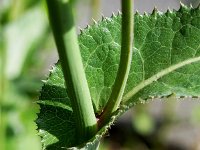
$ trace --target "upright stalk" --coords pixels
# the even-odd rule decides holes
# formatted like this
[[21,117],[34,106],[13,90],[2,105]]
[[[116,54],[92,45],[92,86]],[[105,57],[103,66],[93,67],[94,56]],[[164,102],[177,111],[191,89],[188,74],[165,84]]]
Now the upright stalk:
[[1,140],[0,148],[1,150],[5,150],[6,134],[5,125],[6,127],[5,112],[3,110],[3,102],[5,98],[5,90],[6,86],[5,88],[6,81],[5,74],[6,58],[6,53],[3,40],[2,26],[0,24],[0,142]]
[[0,103],[1,105],[4,98],[4,94],[5,92],[4,93],[5,85],[5,75],[6,59],[6,54],[3,38],[3,30],[1,24],[0,27]]
[[112,113],[116,111],[118,108],[122,98],[126,84],[128,77],[128,76],[130,69],[132,57],[132,52],[133,32],[133,0],[121,0],[122,8],[122,30],[121,37],[122,35],[121,46],[121,54],[119,67],[117,75],[111,94],[103,112],[99,120],[99,127],[101,127],[105,125],[109,120],[112,115]]
[[50,22],[52,27],[57,47],[58,51],[63,72],[68,94],[70,98],[73,111],[76,123],[77,135],[78,142],[81,143],[89,139],[94,136],[97,130],[97,124],[95,115],[88,86],[85,73],[83,67],[81,56],[79,48],[77,36],[74,21],[72,8],[73,4],[70,0],[46,0],[48,9]]

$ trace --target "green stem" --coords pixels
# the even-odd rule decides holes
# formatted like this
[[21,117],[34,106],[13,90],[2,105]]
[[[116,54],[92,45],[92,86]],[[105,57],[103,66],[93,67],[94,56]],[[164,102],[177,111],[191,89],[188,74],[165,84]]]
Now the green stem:
[[6,150],[6,121],[5,114],[2,109],[1,107],[0,109],[0,142],[1,140],[0,149],[2,150]]
[[0,41],[0,105],[2,103],[4,92],[4,80],[5,74],[4,76],[5,72],[4,70],[5,66],[4,68],[5,61],[4,63],[5,59],[4,61],[5,57],[5,53],[4,49],[3,49],[1,44],[3,43]]
[[97,130],[97,123],[93,107],[89,90],[83,66],[80,52],[78,42],[74,21],[71,0],[46,0],[49,13],[49,17],[50,21],[53,31],[58,51],[63,72],[68,94],[70,98],[72,107],[74,114],[76,123],[77,135],[78,142],[81,143],[89,139],[94,136]]
[[5,74],[6,58],[6,53],[3,40],[2,26],[0,26],[0,142],[1,140],[0,148],[1,150],[5,150],[6,149],[5,146],[6,139],[5,126],[5,114],[3,110],[3,102],[5,98],[5,90],[6,86],[5,88],[6,80]]
[[133,0],[121,0],[122,8],[122,31],[121,36],[122,34],[121,47],[121,54],[119,67],[116,79],[113,87],[112,92],[107,103],[103,112],[100,118],[98,123],[100,128],[101,127],[104,126],[109,120],[112,115],[112,113],[116,111],[117,110],[122,99],[122,98],[126,84],[128,77],[128,76],[130,69],[132,57],[132,52],[133,32],[133,6]]
[[3,38],[3,30],[1,24],[0,27],[0,105],[3,100],[4,95],[5,83],[5,74],[6,58],[6,54]]

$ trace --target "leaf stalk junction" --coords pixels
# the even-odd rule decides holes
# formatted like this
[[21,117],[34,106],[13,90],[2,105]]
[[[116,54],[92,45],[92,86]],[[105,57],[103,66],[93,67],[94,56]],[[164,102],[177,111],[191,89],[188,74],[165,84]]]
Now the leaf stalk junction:
[[133,36],[133,19],[133,1],[131,0],[121,0],[122,8],[122,18],[121,47],[120,63],[119,66],[117,76],[114,83],[111,94],[107,103],[101,116],[100,117],[98,124],[99,128],[103,127],[106,123],[108,123],[112,115],[119,107],[125,88],[129,73],[132,59]]

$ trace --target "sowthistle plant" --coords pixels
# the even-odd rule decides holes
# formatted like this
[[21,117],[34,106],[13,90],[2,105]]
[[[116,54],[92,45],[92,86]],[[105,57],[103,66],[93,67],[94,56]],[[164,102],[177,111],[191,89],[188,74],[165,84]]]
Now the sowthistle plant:
[[52,70],[50,75],[42,89],[39,104],[41,109],[38,115],[37,123],[44,149],[98,149],[99,142],[108,129],[118,117],[132,106],[145,101],[156,96],[161,97],[165,97],[174,93],[178,96],[200,96],[199,80],[200,64],[200,8],[188,8],[182,4],[179,11],[172,11],[168,10],[165,14],[154,9],[151,15],[141,15],[137,13],[133,15],[133,0],[121,0],[122,8],[122,14],[114,15],[110,18],[105,18],[101,21],[84,29],[78,38],[76,32],[72,5],[70,0],[46,0],[48,8],[49,18],[54,35],[60,60]]

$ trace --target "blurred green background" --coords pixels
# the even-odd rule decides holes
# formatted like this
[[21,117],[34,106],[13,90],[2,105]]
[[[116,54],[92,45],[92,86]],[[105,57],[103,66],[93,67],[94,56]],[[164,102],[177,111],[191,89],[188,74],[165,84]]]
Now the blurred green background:
[[[41,80],[46,78],[48,71],[58,58],[53,39],[49,26],[46,12],[45,1],[27,0],[0,0],[0,150],[41,150],[41,146],[40,139],[37,135],[35,120],[37,116],[36,113],[40,110],[36,103],[42,84]],[[169,100],[163,102],[157,100],[144,105],[139,105],[122,116],[121,118],[105,137],[100,148],[102,150],[166,150],[200,150],[200,102],[194,100],[184,101],[176,101],[174,97]],[[102,14],[109,17],[113,12],[117,13],[120,8],[120,0],[74,0],[77,28],[83,28],[88,24],[92,23],[92,19],[100,20]],[[169,7],[177,10],[179,7],[179,0],[135,0],[135,7],[141,14],[145,11],[150,12],[155,5],[159,10],[164,11]],[[182,2],[187,5],[191,3],[195,6],[199,5],[200,0],[183,0]]]

